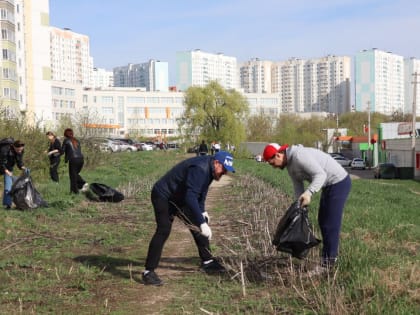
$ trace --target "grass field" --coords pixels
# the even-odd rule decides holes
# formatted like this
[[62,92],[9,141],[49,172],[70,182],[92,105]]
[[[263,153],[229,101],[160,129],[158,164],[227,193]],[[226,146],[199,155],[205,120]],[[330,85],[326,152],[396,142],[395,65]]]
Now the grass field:
[[[124,154],[107,155],[95,169],[82,171],[83,177],[89,182],[101,182],[117,188],[125,194],[126,200],[116,204],[89,202],[83,195],[73,196],[69,194],[68,177],[64,169],[60,185],[39,181],[34,184],[51,206],[33,211],[2,211],[0,218],[0,314],[417,314],[420,307],[420,221],[419,216],[420,182],[405,180],[354,180],[351,194],[346,207],[342,230],[340,263],[336,275],[326,278],[307,278],[301,268],[306,262],[293,260],[270,247],[269,241],[280,215],[289,206],[292,188],[286,172],[275,171],[267,165],[250,160],[235,160],[236,172],[230,184],[217,191],[210,210],[215,237],[212,243],[214,253],[222,257],[231,270],[227,277],[210,277],[194,270],[199,261],[191,238],[182,226],[175,227],[171,236],[171,244],[163,259],[166,267],[171,258],[172,273],[164,279],[167,284],[159,288],[143,286],[139,281],[149,240],[155,228],[153,212],[150,202],[150,190],[153,183],[175,163],[186,156],[172,152],[140,152]],[[310,213],[312,222],[316,222],[318,195],[315,196]],[[318,250],[314,249],[308,259],[311,263],[318,259]],[[245,271],[258,270],[258,280]],[[244,269],[242,276],[238,271],[241,262]]]

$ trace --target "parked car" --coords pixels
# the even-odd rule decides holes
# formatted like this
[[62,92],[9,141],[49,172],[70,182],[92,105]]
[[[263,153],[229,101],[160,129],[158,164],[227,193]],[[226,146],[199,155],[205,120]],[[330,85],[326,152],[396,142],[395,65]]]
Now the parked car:
[[[141,150],[141,148],[140,143],[136,142],[131,139],[127,138],[109,138],[114,141],[118,141],[122,143],[123,144],[127,144],[131,146],[133,146],[137,148],[137,150],[132,150],[131,148],[131,151],[137,151]],[[126,150],[121,150],[124,151]]]
[[373,169],[374,177],[374,178],[379,179],[393,179],[397,178],[397,170],[396,166],[392,163],[380,163]]
[[117,141],[119,142],[120,150],[120,151],[125,152],[134,152],[138,151],[138,148],[136,146],[132,145],[127,142],[121,141]]
[[352,162],[351,160],[341,156],[336,156],[334,157],[333,157],[341,166],[346,167],[350,166],[351,162]]
[[140,143],[141,151],[151,151],[153,150],[153,146],[147,143]]
[[99,146],[101,151],[113,153],[122,151],[121,150],[121,149],[119,141],[115,141],[110,139],[103,139]]
[[351,162],[350,167],[351,165],[351,169],[365,169],[366,167],[365,161],[361,158],[354,158]]

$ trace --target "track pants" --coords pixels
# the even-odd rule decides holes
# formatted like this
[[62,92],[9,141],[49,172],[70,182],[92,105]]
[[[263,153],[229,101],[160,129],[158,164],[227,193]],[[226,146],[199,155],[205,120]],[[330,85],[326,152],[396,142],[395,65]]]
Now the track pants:
[[322,258],[324,263],[333,264],[338,257],[339,239],[344,208],[345,203],[351,190],[351,180],[349,174],[347,177],[338,183],[323,188],[322,191],[318,216],[318,221],[322,236],[323,241]]

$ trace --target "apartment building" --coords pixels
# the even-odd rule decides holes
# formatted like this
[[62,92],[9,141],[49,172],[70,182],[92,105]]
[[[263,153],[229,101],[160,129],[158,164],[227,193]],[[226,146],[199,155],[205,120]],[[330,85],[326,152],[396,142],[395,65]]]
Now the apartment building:
[[78,83],[85,87],[92,86],[93,59],[90,55],[90,50],[89,37],[86,35],[76,33],[67,28],[61,29],[55,27],[51,27],[51,40],[50,44],[51,64],[51,79],[57,81],[64,81],[74,83]]
[[[405,90],[404,97],[404,113],[413,113],[413,105],[415,102],[416,108],[416,116],[420,116],[420,60],[413,58],[405,58],[404,61],[404,92]],[[416,91],[416,96],[414,99],[414,84],[417,84]]]
[[240,86],[242,90],[246,93],[272,93],[271,74],[271,70],[273,62],[271,61],[262,60],[255,58],[240,65]]
[[51,70],[50,47],[49,6],[49,0],[17,0],[13,1],[0,1],[14,3],[15,7],[15,17],[17,69],[18,77],[20,110],[26,117],[29,124],[38,124],[52,119],[51,110]]
[[396,111],[405,111],[405,105],[404,62],[403,57],[392,53],[383,51],[374,48],[370,50],[364,50],[356,54],[355,59],[355,109],[358,111],[364,111],[369,110],[373,112],[377,112],[389,115]]
[[286,61],[274,62],[272,68],[271,76],[272,88],[272,93],[279,93],[282,99],[281,104],[282,112],[323,112],[342,113],[350,110],[350,90],[351,62],[350,57],[344,56],[326,56],[326,57],[304,60],[305,59],[292,58]]
[[226,89],[239,89],[237,61],[235,57],[226,56],[221,53],[215,54],[204,52],[198,49],[192,51],[176,52],[176,86],[178,91],[184,91],[192,86],[205,87],[210,81],[217,81],[220,85]]
[[147,91],[163,91],[165,92],[169,90],[169,76],[168,63],[152,59],[147,62],[138,64],[129,64],[126,66],[122,66],[113,68],[114,86],[117,87],[136,87],[143,88]]
[[113,72],[102,68],[93,68],[92,77],[92,83],[90,86],[93,88],[106,88],[113,87],[114,85],[114,81]]
[[16,30],[16,19],[14,1],[0,1],[0,23],[1,33],[0,44],[2,52],[2,57],[0,61],[0,66],[1,70],[0,77],[0,93],[1,97],[0,101],[2,110],[1,114],[7,117],[14,117],[19,110],[19,93],[17,61],[17,56],[18,54],[16,46],[17,41]]

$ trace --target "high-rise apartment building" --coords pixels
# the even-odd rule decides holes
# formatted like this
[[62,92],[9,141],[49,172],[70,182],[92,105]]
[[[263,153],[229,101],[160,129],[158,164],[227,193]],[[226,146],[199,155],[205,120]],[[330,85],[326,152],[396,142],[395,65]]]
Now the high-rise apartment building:
[[1,3],[14,2],[16,18],[15,17],[17,70],[18,76],[20,110],[27,116],[27,122],[31,124],[46,123],[52,119],[51,100],[51,70],[50,47],[49,6],[49,0],[16,0],[14,1],[0,1]]
[[245,93],[272,93],[271,74],[271,69],[273,62],[269,61],[261,60],[256,58],[242,64],[240,67],[240,85]]
[[55,27],[51,27],[51,41],[50,45],[51,49],[51,60],[52,80],[59,81],[63,81],[71,83],[78,83],[85,87],[91,86],[92,82],[93,60],[90,54],[89,36],[76,33],[67,28],[61,29]]
[[238,78],[238,74],[237,61],[235,57],[226,56],[220,53],[216,54],[206,53],[198,49],[193,51],[177,52],[176,55],[176,86],[179,91],[184,91],[191,86],[205,87],[210,81],[217,81],[220,85],[226,89],[239,89]]
[[280,93],[282,101],[281,104],[282,112],[321,112],[342,113],[350,110],[350,82],[351,62],[350,57],[344,56],[328,56],[320,58],[306,60],[294,58],[284,61],[273,63],[271,75],[272,89],[272,93]]
[[93,68],[92,77],[92,82],[90,86],[93,88],[104,88],[113,87],[114,85],[113,71],[107,71],[106,69],[98,68]]
[[355,109],[358,111],[364,111],[369,110],[373,112],[377,112],[389,115],[396,111],[403,111],[405,106],[404,83],[404,62],[403,57],[392,53],[379,50],[375,48],[370,50],[364,50],[356,54],[355,59]]
[[161,91],[165,92],[169,90],[169,81],[168,64],[169,63],[155,60],[149,60],[149,62],[137,64],[129,64],[126,66],[116,67],[113,69],[114,81],[114,87],[139,87],[144,88],[148,91]]
[[[405,99],[404,113],[413,113],[413,103],[415,103],[416,109],[416,116],[420,116],[420,60],[413,58],[404,59],[404,84],[405,94],[404,101]],[[417,84],[416,92],[416,96],[414,99],[414,84]]]
[[19,109],[19,102],[17,62],[17,53],[16,44],[17,40],[16,29],[16,21],[14,1],[0,1],[0,23],[1,33],[0,44],[2,52],[0,63],[1,72],[0,75],[0,93],[1,97],[0,101],[1,115],[14,116]]

